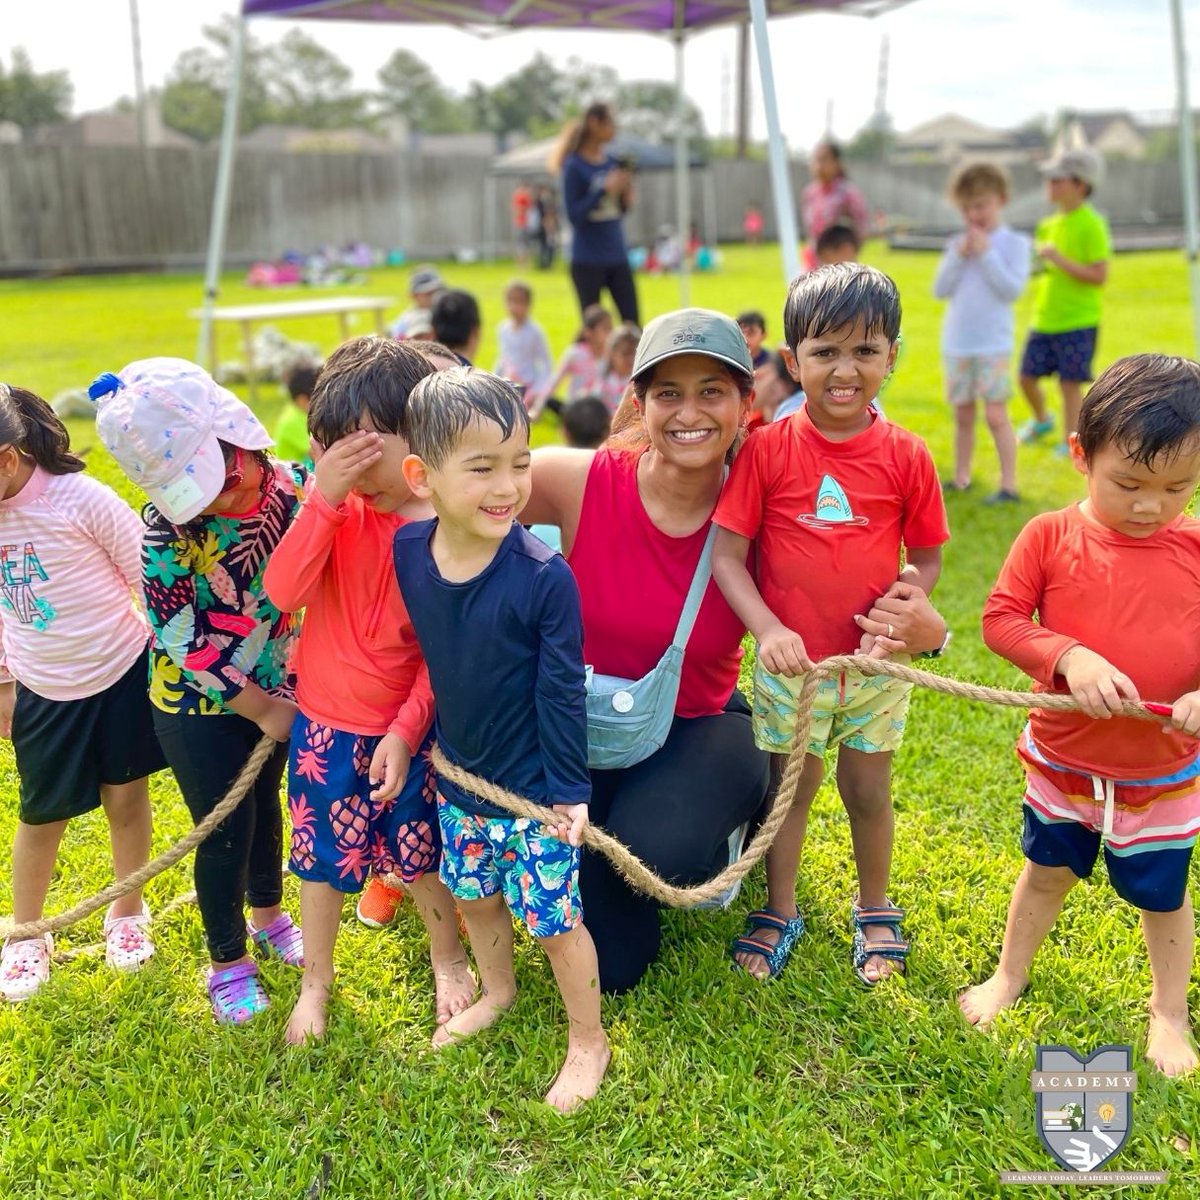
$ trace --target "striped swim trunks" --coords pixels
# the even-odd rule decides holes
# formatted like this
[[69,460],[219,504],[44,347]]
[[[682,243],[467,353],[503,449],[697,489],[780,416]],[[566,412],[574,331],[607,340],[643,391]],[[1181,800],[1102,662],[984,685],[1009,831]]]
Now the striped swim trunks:
[[1184,901],[1193,846],[1200,832],[1200,756],[1174,774],[1137,780],[1117,781],[1056,764],[1033,742],[1028,726],[1019,739],[1018,752],[1026,771],[1023,850],[1027,859],[1041,866],[1068,867],[1080,878],[1088,878],[1102,848],[1111,884],[1120,896],[1142,910],[1161,912],[1176,911]]

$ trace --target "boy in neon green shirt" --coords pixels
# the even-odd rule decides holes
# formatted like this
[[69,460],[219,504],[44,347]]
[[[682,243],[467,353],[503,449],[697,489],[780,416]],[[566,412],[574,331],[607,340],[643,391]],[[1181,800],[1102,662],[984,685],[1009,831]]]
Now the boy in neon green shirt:
[[310,399],[320,368],[319,364],[303,361],[294,364],[285,372],[283,381],[289,392],[292,403],[286,406],[277,421],[274,430],[275,451],[279,458],[286,461],[293,461],[312,469],[313,464],[310,450],[307,417]]
[[1054,429],[1039,380],[1049,375],[1058,375],[1064,406],[1063,454],[1070,434],[1076,430],[1082,398],[1082,384],[1092,380],[1092,364],[1101,310],[1101,288],[1107,279],[1111,242],[1107,221],[1087,202],[1102,172],[1102,160],[1091,148],[1063,151],[1040,169],[1046,178],[1049,198],[1058,210],[1038,224],[1035,236],[1036,253],[1046,267],[1037,281],[1030,330],[1021,362],[1020,385],[1035,415],[1021,430],[1021,441],[1031,442]]

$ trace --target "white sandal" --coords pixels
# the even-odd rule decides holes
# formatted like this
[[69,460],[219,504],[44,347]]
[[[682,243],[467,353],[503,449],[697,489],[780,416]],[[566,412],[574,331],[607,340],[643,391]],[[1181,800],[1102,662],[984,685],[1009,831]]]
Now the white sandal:
[[49,980],[53,941],[51,934],[47,933],[40,937],[12,942],[6,939],[0,952],[0,993],[7,1002],[19,1002],[30,998]]
[[123,917],[114,917],[110,907],[104,921],[104,932],[106,943],[106,961],[110,966],[123,971],[138,970],[156,951],[147,929],[150,921],[150,913],[144,901],[141,913],[133,916]]

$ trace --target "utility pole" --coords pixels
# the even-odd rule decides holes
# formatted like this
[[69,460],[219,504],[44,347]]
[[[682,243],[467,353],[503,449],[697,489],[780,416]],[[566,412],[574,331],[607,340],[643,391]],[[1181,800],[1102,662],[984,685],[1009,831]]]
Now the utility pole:
[[134,72],[135,94],[134,100],[139,148],[145,153],[148,142],[146,101],[141,52],[139,18],[137,0],[129,0]]
[[736,114],[736,157],[743,160],[747,154],[749,138],[750,88],[749,54],[750,50],[750,33],[749,22],[744,20],[737,26],[737,91]]
[[889,47],[889,37],[885,34],[881,39],[877,78],[877,85],[874,114],[874,123],[877,129],[885,129],[888,125],[887,102]]

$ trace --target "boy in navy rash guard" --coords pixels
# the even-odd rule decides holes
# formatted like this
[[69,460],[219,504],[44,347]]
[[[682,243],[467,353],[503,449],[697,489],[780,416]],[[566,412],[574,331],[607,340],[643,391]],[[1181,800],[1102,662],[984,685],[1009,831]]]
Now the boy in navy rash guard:
[[466,922],[483,987],[479,1001],[440,1027],[433,1041],[437,1048],[490,1026],[515,1000],[512,911],[540,941],[552,965],[570,1022],[567,1058],[545,1099],[564,1112],[595,1095],[607,1067],[610,1052],[601,1022],[596,951],[583,922],[578,887],[579,848],[590,798],[580,604],[577,588],[565,561],[515,522],[530,493],[529,415],[508,383],[475,368],[454,368],[425,378],[410,392],[404,430],[412,452],[402,466],[412,494],[432,502],[438,518],[400,528],[392,546],[399,585],[428,666],[437,706],[436,737],[448,760],[564,815],[554,830],[503,812],[443,778],[439,780],[438,810],[443,842],[441,878],[456,897]]

